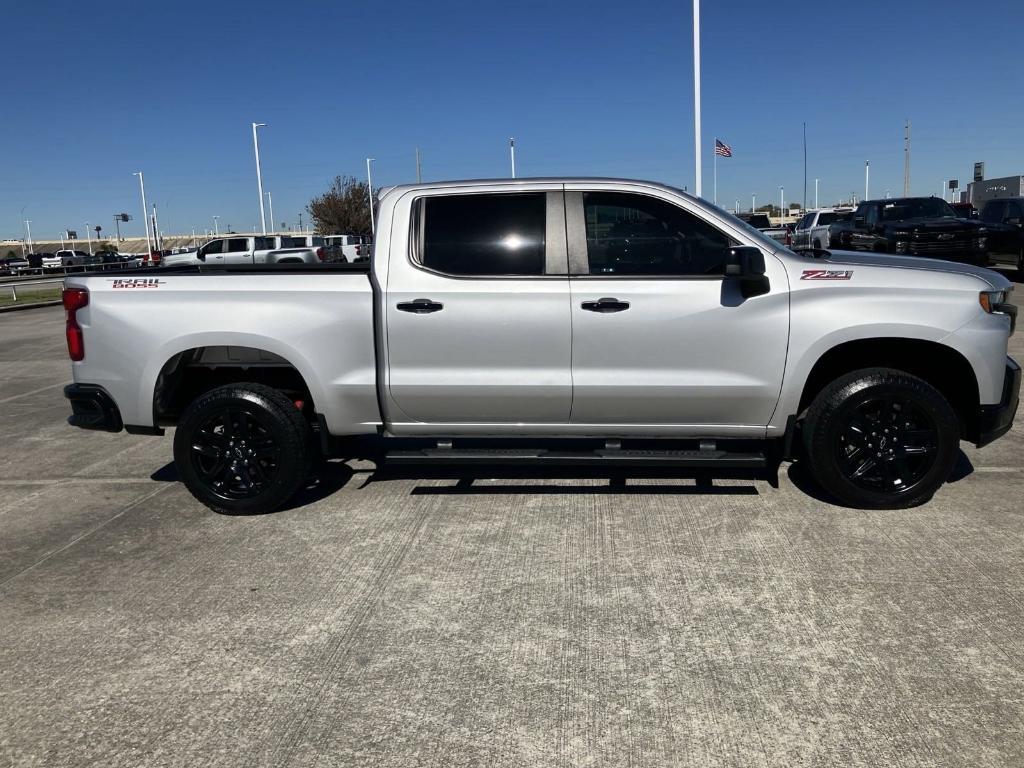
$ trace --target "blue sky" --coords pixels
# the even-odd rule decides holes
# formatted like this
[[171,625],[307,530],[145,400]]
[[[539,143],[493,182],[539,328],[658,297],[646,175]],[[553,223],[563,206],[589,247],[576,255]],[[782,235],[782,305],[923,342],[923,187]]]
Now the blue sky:
[[[161,208],[162,228],[181,232],[212,227],[211,215],[239,230],[251,228],[259,219],[250,122],[269,123],[260,133],[266,190],[272,191],[276,221],[294,223],[311,196],[325,189],[334,174],[365,175],[365,157],[375,156],[374,184],[388,185],[415,180],[414,147],[421,147],[425,179],[507,176],[507,137],[516,136],[518,175],[610,175],[647,178],[693,187],[691,2],[488,2],[293,2],[57,3],[44,1],[5,8],[6,71],[0,84],[6,119],[0,122],[0,237],[20,236],[22,206],[37,239],[92,222],[112,229],[112,214],[124,210],[136,216],[125,231],[142,233],[136,170],[145,170],[148,198]],[[704,0],[702,14],[705,197],[712,197],[711,144],[716,134],[733,147],[735,157],[719,161],[719,204],[778,201],[782,184],[788,201],[803,197],[801,123],[807,121],[809,197],[818,176],[822,203],[863,192],[864,160],[871,160],[872,196],[902,190],[904,118],[913,120],[912,193],[937,195],[943,178],[969,180],[974,160],[985,160],[989,177],[1024,172],[1024,73],[1020,61],[1024,1],[992,0],[981,5],[949,0],[863,0],[859,3]]]

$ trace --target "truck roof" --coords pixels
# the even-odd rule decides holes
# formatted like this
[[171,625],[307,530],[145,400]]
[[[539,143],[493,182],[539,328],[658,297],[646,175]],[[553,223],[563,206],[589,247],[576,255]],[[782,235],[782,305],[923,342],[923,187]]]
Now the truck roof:
[[705,202],[685,191],[667,184],[648,180],[610,177],[559,176],[555,177],[517,177],[470,179],[426,182],[392,186],[381,192],[381,197],[397,192],[404,192],[422,189],[442,189],[446,188],[502,186],[522,186],[527,187],[540,184],[585,184],[590,183],[643,185],[683,195],[698,202]]

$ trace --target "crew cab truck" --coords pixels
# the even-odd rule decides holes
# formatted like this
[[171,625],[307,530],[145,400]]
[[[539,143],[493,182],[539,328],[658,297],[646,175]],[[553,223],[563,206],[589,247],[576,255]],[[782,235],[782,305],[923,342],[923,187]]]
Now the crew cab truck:
[[219,511],[242,513],[274,510],[296,492],[321,454],[408,464],[529,464],[771,468],[781,457],[806,461],[818,482],[843,504],[869,508],[900,508],[922,503],[937,491],[949,474],[961,439],[983,446],[1012,428],[1022,370],[1006,353],[1016,314],[1008,279],[984,268],[919,258],[836,252],[818,259],[800,257],[722,210],[671,187],[649,182],[602,179],[519,179],[438,183],[396,187],[381,195],[375,251],[369,264],[196,266],[143,271],[130,277],[72,276],[66,281],[67,339],[74,379],[65,391],[76,427],[153,434],[175,425],[174,456],[180,476],[198,500]]
[[175,266],[206,264],[211,266],[220,265],[284,264],[319,264],[324,261],[325,251],[323,246],[307,247],[303,245],[293,246],[290,236],[233,236],[210,240],[195,251],[164,256],[161,263],[164,268]]
[[825,208],[808,212],[798,221],[792,236],[792,249],[796,251],[805,250],[825,250],[830,244],[830,227],[837,221],[837,217],[844,213],[849,212],[851,209],[841,209]]
[[981,210],[980,217],[987,229],[987,239],[990,258],[996,264],[1014,266],[1020,272],[1024,272],[1024,197],[988,199]]
[[960,261],[987,266],[986,227],[978,221],[959,218],[947,201],[932,197],[871,200],[860,203],[855,211],[850,224],[842,233],[844,245],[854,250],[930,257]]

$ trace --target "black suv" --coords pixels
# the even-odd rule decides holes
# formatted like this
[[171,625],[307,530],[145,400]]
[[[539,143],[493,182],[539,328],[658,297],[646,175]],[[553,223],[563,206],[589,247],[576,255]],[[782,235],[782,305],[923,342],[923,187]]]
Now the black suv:
[[1024,273],[1024,197],[1013,197],[988,200],[981,209],[980,218],[988,230],[987,236],[989,253],[994,263],[1012,265]]
[[986,245],[986,228],[982,222],[960,218],[947,202],[938,198],[900,198],[863,201],[856,210],[848,227],[843,233],[844,245],[852,249],[897,254],[922,256],[966,262],[983,266],[988,264]]

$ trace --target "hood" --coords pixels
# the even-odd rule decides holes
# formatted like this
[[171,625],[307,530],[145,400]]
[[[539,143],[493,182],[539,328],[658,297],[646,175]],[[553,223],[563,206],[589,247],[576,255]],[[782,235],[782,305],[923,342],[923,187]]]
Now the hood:
[[996,290],[1006,290],[1014,285],[1003,275],[997,271],[962,263],[911,256],[902,256],[878,253],[831,250],[828,257],[812,259],[815,264],[820,263],[829,267],[857,266],[884,267],[909,270],[919,270],[971,276],[982,280]]

